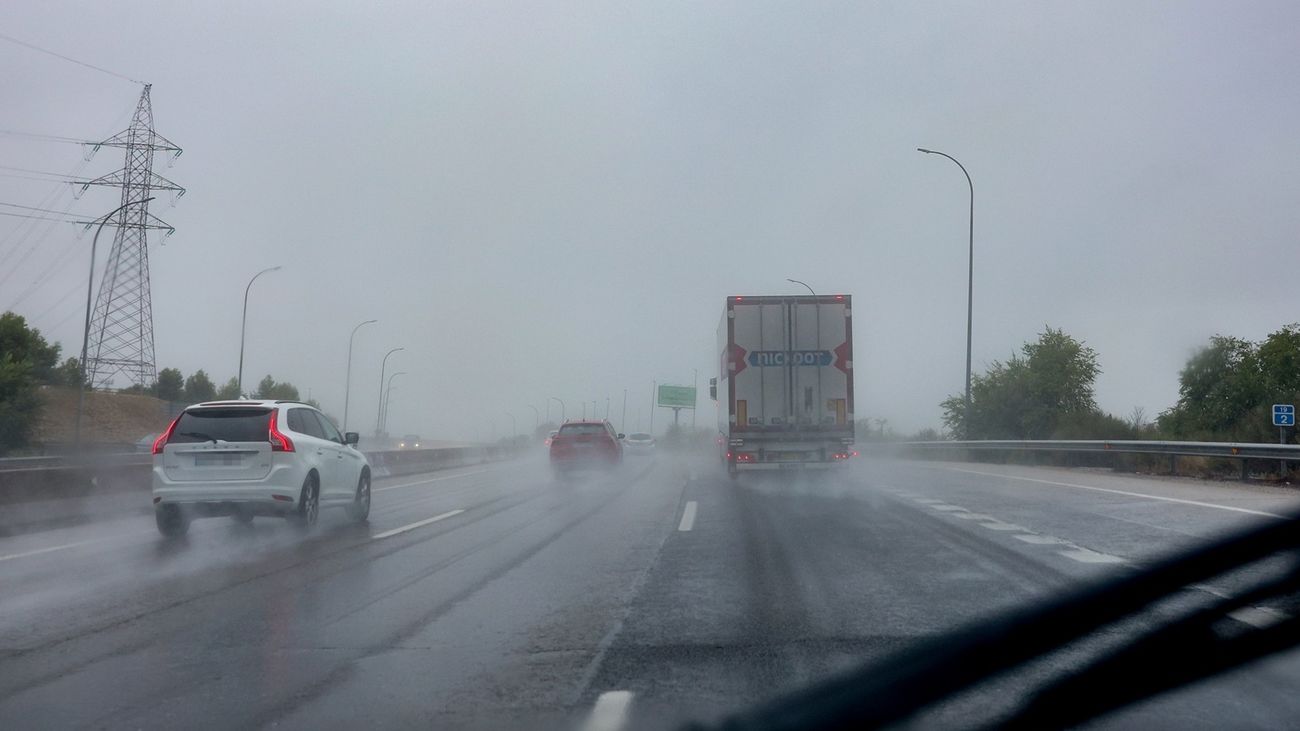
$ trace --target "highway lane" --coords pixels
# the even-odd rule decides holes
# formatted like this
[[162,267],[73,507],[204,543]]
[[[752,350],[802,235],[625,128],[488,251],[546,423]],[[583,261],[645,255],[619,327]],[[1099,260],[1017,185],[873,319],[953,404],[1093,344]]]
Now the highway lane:
[[[1038,600],[1082,581],[1124,571],[1171,550],[1296,507],[1295,494],[1283,489],[1132,477],[1087,471],[864,460],[833,480],[770,475],[733,484],[706,461],[633,459],[619,472],[556,483],[538,459],[378,481],[370,525],[350,526],[342,514],[324,514],[319,529],[306,536],[273,519],[242,527],[226,519],[198,521],[185,541],[162,541],[146,517],[0,539],[0,728],[348,727],[569,728],[587,721],[595,708],[631,728],[660,728],[686,718],[712,718],[1004,608]],[[1151,702],[1100,726],[1285,728],[1300,715],[1300,662],[1291,654],[1247,674]],[[938,710],[924,725],[947,726],[1023,688],[1030,679],[1002,681],[980,695]],[[1043,673],[1069,667],[1078,657],[1068,653],[1044,663]]]

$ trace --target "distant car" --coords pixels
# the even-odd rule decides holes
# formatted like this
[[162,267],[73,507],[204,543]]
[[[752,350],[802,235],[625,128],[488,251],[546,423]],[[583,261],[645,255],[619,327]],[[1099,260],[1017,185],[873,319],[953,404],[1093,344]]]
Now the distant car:
[[550,463],[557,474],[563,474],[572,470],[592,467],[611,468],[621,463],[623,455],[623,434],[616,433],[609,421],[571,421],[562,425],[550,442]]
[[544,446],[549,447],[554,439],[558,433],[558,430],[551,430],[544,442]]
[[368,519],[371,497],[371,470],[366,456],[355,448],[359,437],[354,431],[342,436],[327,416],[307,404],[294,401],[244,400],[200,403],[186,408],[153,443],[152,492],[158,530],[166,536],[183,535],[194,518],[230,515],[240,522],[250,522],[256,515],[285,517],[308,529],[316,523],[321,507],[344,507],[357,523]]
[[399,442],[398,449],[421,448],[421,441],[418,435],[407,434]]
[[144,436],[135,442],[135,446],[134,448],[136,453],[151,453],[152,445],[159,435],[151,433]]
[[625,449],[628,454],[654,454],[656,447],[656,442],[652,435],[645,433],[634,433],[628,435],[624,441]]

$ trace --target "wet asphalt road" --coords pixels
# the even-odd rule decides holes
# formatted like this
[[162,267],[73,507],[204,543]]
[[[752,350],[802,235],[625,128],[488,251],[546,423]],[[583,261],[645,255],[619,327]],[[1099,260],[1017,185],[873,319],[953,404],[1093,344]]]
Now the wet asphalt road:
[[[1267,522],[1300,506],[1300,493],[1290,489],[1115,475],[1107,472],[863,460],[833,479],[808,479],[777,473],[732,484],[710,461],[630,457],[620,471],[556,483],[540,458],[376,481],[371,521],[362,527],[329,512],[309,535],[271,518],[243,527],[226,518],[197,521],[184,541],[158,538],[150,517],[132,517],[0,539],[0,728],[571,728],[589,722],[596,707],[626,728],[660,728],[687,719],[712,719],[1001,609],[1033,602],[1090,579],[1113,575],[1234,528]],[[1097,725],[1109,728],[1293,728],[1300,717],[1300,656],[1292,652],[1244,672],[1130,709]],[[922,727],[950,727],[1024,690],[1013,678],[919,720]],[[1078,660],[1069,655],[1045,660],[1042,672],[1057,671]]]

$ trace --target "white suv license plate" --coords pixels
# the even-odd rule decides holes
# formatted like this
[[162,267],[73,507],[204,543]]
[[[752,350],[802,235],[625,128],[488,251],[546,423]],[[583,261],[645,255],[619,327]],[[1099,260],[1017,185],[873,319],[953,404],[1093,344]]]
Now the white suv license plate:
[[196,467],[236,467],[242,465],[242,459],[241,455],[235,454],[199,454],[194,457]]

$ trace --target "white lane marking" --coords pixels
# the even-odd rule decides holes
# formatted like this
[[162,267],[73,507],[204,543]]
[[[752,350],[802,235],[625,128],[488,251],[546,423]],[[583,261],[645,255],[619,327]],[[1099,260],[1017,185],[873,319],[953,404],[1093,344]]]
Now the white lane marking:
[[109,539],[97,539],[77,542],[27,551],[3,556],[0,556],[0,562],[58,551],[98,542]]
[[953,517],[968,520],[997,522],[997,519],[989,515],[969,512],[964,513],[952,513]]
[[1233,619],[1260,629],[1265,629],[1282,621],[1289,618],[1287,614],[1282,612],[1265,607],[1247,606],[1232,612],[1227,615]]
[[685,505],[680,523],[679,524],[678,530],[683,532],[692,530],[695,521],[697,509],[697,501],[688,501]]
[[1281,519],[1286,519],[1286,516],[1274,513],[1212,503],[1099,487],[1010,475],[991,473],[975,470],[956,468],[945,468],[953,471],[1005,479],[1011,479],[1094,491],[1196,506]]
[[1026,528],[1013,524],[997,521],[981,523],[977,524],[987,529],[998,531],[1018,531],[1023,532],[1027,530]]
[[969,512],[966,508],[948,504],[939,503],[937,504],[930,504],[929,507],[936,510],[948,512]]
[[411,524],[387,531],[372,535],[372,540],[382,539],[396,535],[446,519],[465,512],[463,509],[457,509],[423,520]]
[[1076,561],[1083,563],[1103,564],[1124,563],[1124,559],[1107,554],[1101,553],[1084,548],[1077,547],[1073,550],[1065,551],[1059,551],[1058,554]]
[[1033,545],[1070,545],[1068,541],[1053,536],[1033,534],[1022,534],[1011,536],[1014,538]]
[[912,498],[918,502],[928,504],[943,504],[943,501],[938,499],[917,497],[919,498]]
[[454,475],[442,476],[419,481],[387,486],[379,488],[374,488],[371,492],[380,492],[428,484],[441,481],[456,479],[463,477],[494,471],[485,469],[471,472],[461,473]]
[[628,708],[633,698],[633,693],[629,691],[608,691],[601,694],[582,728],[585,731],[618,731],[626,724]]

